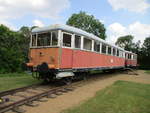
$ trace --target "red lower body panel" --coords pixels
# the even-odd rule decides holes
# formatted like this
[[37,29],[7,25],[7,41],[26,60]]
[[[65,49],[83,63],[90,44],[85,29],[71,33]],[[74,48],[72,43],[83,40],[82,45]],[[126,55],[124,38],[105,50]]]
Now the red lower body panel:
[[127,59],[126,62],[126,66],[137,66],[137,61],[135,60]]
[[62,68],[89,68],[106,67],[115,67],[124,66],[125,64],[125,59],[123,58],[121,58],[114,56],[102,54],[97,53],[88,51],[77,50],[65,48],[62,48],[62,50],[61,63],[60,68],[64,69]]

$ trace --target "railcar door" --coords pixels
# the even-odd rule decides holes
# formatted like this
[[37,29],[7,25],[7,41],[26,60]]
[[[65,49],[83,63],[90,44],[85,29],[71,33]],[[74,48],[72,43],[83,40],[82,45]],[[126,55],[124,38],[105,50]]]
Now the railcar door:
[[73,60],[72,62],[73,56],[72,41],[72,36],[74,36],[70,33],[64,32],[62,32],[62,48],[61,63],[61,68],[65,68],[68,69],[72,68]]

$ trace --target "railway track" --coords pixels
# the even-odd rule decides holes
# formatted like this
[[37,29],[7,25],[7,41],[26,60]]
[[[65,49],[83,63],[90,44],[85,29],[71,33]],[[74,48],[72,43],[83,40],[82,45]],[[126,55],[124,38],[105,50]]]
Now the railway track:
[[20,88],[7,91],[1,92],[0,93],[0,97],[3,101],[0,104],[0,113],[3,113],[11,110],[18,113],[22,113],[26,111],[22,109],[19,107],[22,105],[32,106],[32,107],[37,105],[33,103],[35,102],[33,101],[46,101],[41,99],[44,97],[51,98],[53,98],[57,96],[55,95],[59,95],[66,92],[73,90],[74,87],[76,83],[75,84],[60,86],[53,86],[43,85],[45,86],[36,85]]
[[75,82],[69,85],[60,86],[42,85],[34,85],[20,88],[7,91],[3,92],[0,92],[0,97],[5,101],[1,103],[0,104],[0,113],[4,113],[4,112],[12,110],[13,111],[18,112],[16,113],[21,113],[25,112],[22,108],[21,110],[21,105],[25,105],[33,107],[34,106],[36,106],[37,105],[33,102],[35,101],[46,101],[41,99],[43,99],[43,97],[49,98],[53,98],[56,97],[56,96],[61,94],[72,90],[76,88],[84,85],[90,82],[99,80],[100,79],[106,79],[112,76],[112,74],[106,74],[102,73],[101,75],[97,74],[92,74],[91,76],[93,77],[89,77],[86,81],[81,81]]
[[19,88],[9,90],[1,92],[0,93],[0,97],[2,97],[8,95],[12,95],[17,92],[25,90],[29,88],[34,88],[40,86],[40,84],[34,84],[36,85],[32,85]]

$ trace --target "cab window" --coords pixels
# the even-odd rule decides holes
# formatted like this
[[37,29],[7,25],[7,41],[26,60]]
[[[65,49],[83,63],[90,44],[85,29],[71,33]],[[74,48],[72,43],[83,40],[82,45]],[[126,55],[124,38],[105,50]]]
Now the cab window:
[[35,34],[33,35],[32,36],[32,46],[36,46],[36,34]]
[[[37,36],[37,46],[57,46],[58,44],[58,31],[48,31],[50,32],[42,33],[38,33]],[[36,46],[36,36],[34,35],[32,35],[32,46]]]
[[53,31],[52,33],[51,31],[51,45],[54,46],[58,45],[58,32],[57,31]]
[[37,45],[38,46],[50,46],[51,37],[51,33],[49,32],[50,33],[46,33],[38,34]]

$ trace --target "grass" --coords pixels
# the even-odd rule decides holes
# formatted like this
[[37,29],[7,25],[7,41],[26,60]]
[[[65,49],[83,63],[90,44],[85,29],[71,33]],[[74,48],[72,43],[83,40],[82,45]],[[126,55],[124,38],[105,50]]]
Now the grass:
[[150,85],[148,84],[143,84],[130,82],[124,81],[117,81],[112,85],[98,92],[97,92],[96,96],[87,101],[82,104],[70,109],[63,111],[63,113],[150,113]]
[[32,76],[26,73],[15,73],[11,74],[7,73],[9,74],[0,74],[0,92],[3,91],[9,90],[12,89],[26,86],[39,83],[40,82],[42,82],[38,80],[33,78]]
[[150,70],[146,70],[145,73],[150,74]]

